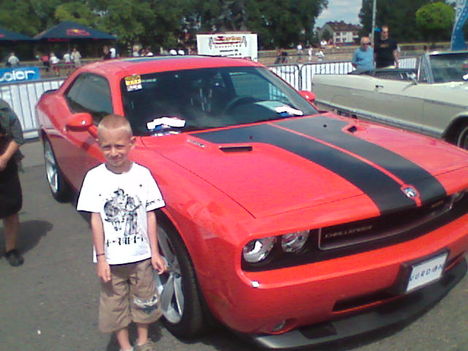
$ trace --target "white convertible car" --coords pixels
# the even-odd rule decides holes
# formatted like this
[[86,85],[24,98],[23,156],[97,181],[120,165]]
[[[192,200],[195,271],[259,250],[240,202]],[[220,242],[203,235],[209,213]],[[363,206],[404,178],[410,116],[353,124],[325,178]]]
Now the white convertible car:
[[382,69],[364,72],[352,72],[346,75],[315,75],[312,79],[312,87],[315,94],[317,104],[327,109],[335,110],[339,113],[380,122],[441,138],[468,150],[468,51],[456,51],[454,52],[436,52],[422,55],[415,60],[414,68]]

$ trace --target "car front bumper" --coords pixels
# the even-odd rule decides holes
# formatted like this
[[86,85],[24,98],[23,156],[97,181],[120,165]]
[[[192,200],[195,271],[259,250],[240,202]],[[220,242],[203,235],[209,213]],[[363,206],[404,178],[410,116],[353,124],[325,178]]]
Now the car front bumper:
[[440,280],[413,293],[400,297],[393,301],[365,311],[344,318],[318,324],[303,327],[278,335],[245,335],[260,347],[271,349],[281,349],[294,348],[331,343],[338,340],[342,341],[350,338],[408,322],[413,320],[422,314],[444,297],[464,276],[467,270],[466,260],[462,260],[444,274]]
[[[418,315],[442,298],[463,276],[466,270],[465,254],[468,250],[468,216],[464,215],[455,220],[417,238],[377,249],[309,264],[267,271],[252,272],[224,269],[220,274],[221,280],[213,280],[209,282],[222,282],[221,286],[210,284],[212,291],[203,289],[205,297],[214,316],[231,329],[250,338],[259,345],[270,348],[286,348],[325,343],[350,337],[402,322]],[[407,291],[409,279],[408,268],[441,256],[444,252],[449,254],[441,277],[415,290]]]

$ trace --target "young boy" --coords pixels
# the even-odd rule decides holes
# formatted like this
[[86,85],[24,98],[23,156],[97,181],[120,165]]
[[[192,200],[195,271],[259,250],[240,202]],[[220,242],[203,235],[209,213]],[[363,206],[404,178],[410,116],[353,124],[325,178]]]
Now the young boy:
[[[91,212],[91,224],[93,237],[95,261],[97,261],[97,274],[101,280],[99,316],[99,327],[102,332],[115,332],[121,351],[155,351],[155,344],[148,337],[148,326],[161,316],[153,274],[153,268],[160,274],[166,270],[166,264],[159,253],[157,241],[155,209],[165,205],[158,187],[148,169],[129,160],[128,156],[135,142],[129,123],[123,116],[109,115],[102,119],[98,127],[98,143],[106,162],[90,170],[85,177],[80,194],[77,207],[79,211]],[[134,349],[129,340],[128,326],[132,321],[136,323],[138,336]]]

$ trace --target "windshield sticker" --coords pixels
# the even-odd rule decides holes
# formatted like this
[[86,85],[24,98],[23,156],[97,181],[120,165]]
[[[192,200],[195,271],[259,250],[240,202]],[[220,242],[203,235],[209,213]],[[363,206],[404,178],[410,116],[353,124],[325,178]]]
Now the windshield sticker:
[[277,113],[281,115],[285,114],[291,116],[291,115],[298,116],[302,116],[304,113],[300,110],[293,108],[292,107],[287,105],[283,105],[283,106],[276,107],[275,110]]
[[181,128],[185,127],[185,121],[177,117],[168,117],[166,116],[164,117],[157,118],[147,123],[147,127],[149,131],[154,132],[155,135],[175,134],[180,132],[177,128]]
[[133,75],[131,76],[125,77],[125,82],[127,89],[128,92],[133,91],[140,90],[142,89],[142,85],[141,76],[139,75]]
[[278,114],[283,117],[294,116],[302,116],[304,115],[303,111],[294,108],[278,101],[262,101],[254,103],[256,104],[264,107],[274,111]]

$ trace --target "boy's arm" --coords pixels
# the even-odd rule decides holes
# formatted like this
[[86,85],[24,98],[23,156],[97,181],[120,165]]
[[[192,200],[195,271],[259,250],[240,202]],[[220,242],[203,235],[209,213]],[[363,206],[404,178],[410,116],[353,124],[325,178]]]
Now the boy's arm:
[[161,256],[159,252],[157,237],[157,225],[156,216],[154,211],[147,211],[148,238],[151,249],[151,260],[153,268],[160,274],[164,273],[167,268],[165,260]]
[[99,276],[104,283],[109,282],[111,279],[110,267],[106,260],[104,245],[104,232],[101,217],[99,213],[91,213],[91,225],[93,237],[93,243],[96,251],[97,267],[96,266],[98,278]]

